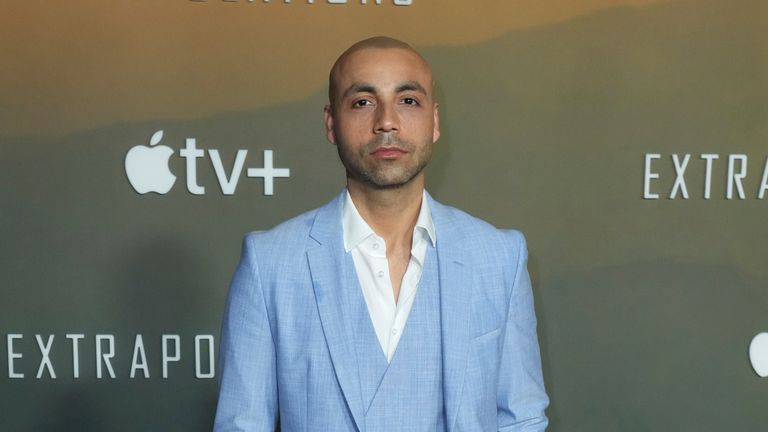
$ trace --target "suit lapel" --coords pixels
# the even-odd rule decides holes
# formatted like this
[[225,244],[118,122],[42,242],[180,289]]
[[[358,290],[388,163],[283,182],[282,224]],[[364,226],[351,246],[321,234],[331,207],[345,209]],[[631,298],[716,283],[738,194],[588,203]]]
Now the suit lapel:
[[462,228],[455,223],[455,219],[446,208],[427,195],[436,231],[436,245],[438,260],[442,349],[443,367],[443,388],[447,429],[452,432],[456,421],[464,385],[464,379],[467,363],[471,317],[470,312],[471,298],[473,291],[471,276],[472,271],[463,251]]
[[365,431],[364,413],[359,380],[357,358],[353,344],[355,340],[352,323],[354,318],[354,286],[350,286],[346,275],[347,257],[344,252],[341,223],[341,206],[343,197],[343,193],[332,202],[318,210],[310,235],[318,244],[314,247],[310,247],[307,252],[316,300],[323,330],[335,373],[358,430]]

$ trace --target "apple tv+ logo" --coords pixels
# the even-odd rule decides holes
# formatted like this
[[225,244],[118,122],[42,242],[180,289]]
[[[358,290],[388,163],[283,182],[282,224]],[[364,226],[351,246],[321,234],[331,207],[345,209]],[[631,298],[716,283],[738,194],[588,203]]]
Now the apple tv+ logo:
[[[169,168],[170,157],[175,153],[171,147],[159,144],[163,137],[163,131],[159,130],[152,135],[148,146],[138,145],[131,148],[125,156],[125,171],[131,185],[137,193],[142,194],[150,193],[165,194],[172,188],[176,181],[176,177]],[[219,184],[224,195],[234,195],[241,175],[248,150],[238,149],[231,172],[227,175],[222,163],[218,150],[208,148],[207,153],[210,158]],[[196,148],[196,139],[187,137],[185,148],[181,149],[179,155],[186,160],[186,185],[189,192],[196,195],[205,195],[205,187],[198,184],[197,179],[197,158],[205,158],[206,150]],[[264,150],[264,165],[259,168],[247,168],[246,177],[264,178],[264,195],[274,195],[274,178],[290,178],[290,172],[288,168],[273,168],[273,150]]]

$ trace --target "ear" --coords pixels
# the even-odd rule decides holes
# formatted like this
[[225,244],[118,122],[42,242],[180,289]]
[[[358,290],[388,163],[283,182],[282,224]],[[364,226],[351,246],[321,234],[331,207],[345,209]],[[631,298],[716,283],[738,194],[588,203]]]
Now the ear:
[[439,104],[435,102],[433,112],[433,121],[434,125],[433,130],[433,143],[434,143],[438,140],[440,136],[439,115]]
[[326,104],[324,108],[324,122],[326,130],[326,138],[330,143],[335,145],[336,143],[335,135],[333,129],[333,114],[332,109],[330,104]]

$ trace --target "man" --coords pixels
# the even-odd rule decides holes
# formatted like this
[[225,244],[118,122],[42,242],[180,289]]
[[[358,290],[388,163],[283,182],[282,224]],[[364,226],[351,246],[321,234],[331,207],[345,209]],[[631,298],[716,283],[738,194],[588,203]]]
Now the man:
[[438,204],[424,190],[424,169],[440,134],[438,106],[433,97],[433,77],[428,63],[407,44],[390,38],[376,37],[356,43],[340,56],[331,70],[325,120],[327,139],[336,146],[347,175],[347,189],[327,205],[286,222],[269,231],[248,235],[228,295],[221,341],[221,385],[215,425],[216,431],[273,431],[278,423],[282,431],[541,431],[548,425],[544,412],[548,402],[543,386],[530,282],[526,268],[527,253],[522,235],[515,231],[501,231],[458,210]]

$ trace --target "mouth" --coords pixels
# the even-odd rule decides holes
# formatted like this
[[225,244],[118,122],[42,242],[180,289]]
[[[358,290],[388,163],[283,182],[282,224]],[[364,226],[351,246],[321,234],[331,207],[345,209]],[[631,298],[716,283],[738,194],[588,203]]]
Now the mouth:
[[373,156],[386,159],[393,159],[401,156],[408,153],[407,151],[399,147],[391,146],[383,146],[377,148],[369,154]]

